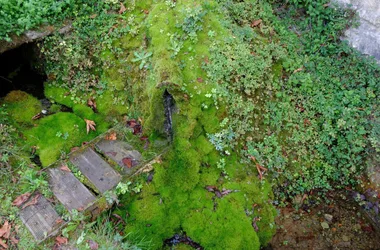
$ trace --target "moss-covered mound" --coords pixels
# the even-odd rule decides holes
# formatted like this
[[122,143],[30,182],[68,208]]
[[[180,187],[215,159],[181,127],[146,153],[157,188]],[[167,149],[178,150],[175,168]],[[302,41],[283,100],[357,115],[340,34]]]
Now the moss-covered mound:
[[7,110],[12,119],[13,120],[21,125],[28,126],[32,125],[33,122],[32,117],[40,113],[42,108],[39,100],[25,92],[17,90],[18,91],[12,91],[4,98],[4,102],[7,106]]
[[[130,234],[143,235],[146,239],[151,240],[154,249],[162,249],[164,240],[170,238],[177,233],[183,233],[207,249],[259,249],[261,245],[266,245],[275,231],[274,217],[276,213],[271,203],[272,197],[271,184],[267,181],[260,181],[251,165],[239,164],[239,157],[234,153],[219,154],[207,138],[209,134],[217,132],[224,117],[226,107],[222,104],[215,106],[214,101],[206,96],[218,85],[209,81],[206,73],[202,67],[208,60],[210,47],[216,39],[220,39],[230,32],[221,25],[217,10],[219,5],[212,1],[202,4],[195,4],[191,1],[178,1],[174,4],[160,3],[152,4],[148,10],[149,14],[141,26],[146,28],[146,35],[150,43],[146,50],[152,52],[151,71],[147,71],[148,76],[139,83],[144,87],[144,92],[133,92],[135,96],[143,94],[145,102],[139,102],[140,108],[144,116],[144,128],[147,133],[164,134],[164,123],[163,100],[164,92],[168,91],[174,98],[176,107],[173,114],[173,137],[172,150],[164,156],[161,164],[156,164],[153,182],[145,185],[141,194],[134,196],[125,196],[121,202],[126,205],[117,209],[117,213],[128,221],[125,231]],[[138,71],[136,64],[133,70]],[[130,216],[126,217],[125,209]]]
[[62,112],[60,113],[54,114],[40,120],[37,126],[25,131],[24,133],[30,146],[36,146],[37,150],[36,152],[40,157],[41,163],[46,166],[56,161],[60,156],[70,152],[70,149],[75,146],[80,146],[82,142],[90,140],[101,131],[88,133],[86,133],[86,124],[83,119],[71,113]]

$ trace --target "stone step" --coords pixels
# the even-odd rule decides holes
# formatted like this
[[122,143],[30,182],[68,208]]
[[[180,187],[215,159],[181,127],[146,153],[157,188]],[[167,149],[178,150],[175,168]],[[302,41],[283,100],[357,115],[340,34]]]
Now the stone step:
[[85,209],[93,203],[96,199],[94,195],[69,171],[64,171],[58,168],[52,168],[47,170],[49,174],[49,183],[53,193],[62,204],[70,211],[74,209],[81,211]]
[[105,140],[103,139],[96,143],[96,147],[105,155],[122,167],[124,175],[131,175],[137,170],[137,166],[143,161],[141,153],[136,150],[129,144],[125,142],[117,140]]
[[115,187],[119,183],[121,179],[121,175],[118,173],[93,150],[90,148],[86,148],[84,151],[73,154],[70,158],[70,160],[89,180],[99,191],[99,192],[103,193]]
[[[37,198],[37,203],[26,207],[20,211],[20,217],[22,221],[37,241],[41,241],[50,235],[55,233],[60,227],[62,223],[62,220],[56,211],[53,206],[44,196],[40,195],[38,199]],[[34,198],[35,197],[31,197],[30,200]]]

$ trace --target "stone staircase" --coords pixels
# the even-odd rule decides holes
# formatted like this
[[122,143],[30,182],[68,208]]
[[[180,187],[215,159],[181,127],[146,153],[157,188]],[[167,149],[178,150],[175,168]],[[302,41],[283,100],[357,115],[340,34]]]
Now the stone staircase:
[[[127,180],[134,174],[153,159],[145,159],[142,154],[127,142],[119,140],[106,140],[104,135],[97,138],[92,142],[70,154],[67,160],[58,162],[44,170],[48,175],[48,179],[49,185],[54,195],[54,199],[48,199],[39,194],[32,195],[29,200],[36,199],[38,203],[26,207],[20,211],[19,215],[22,221],[37,241],[40,242],[60,232],[68,222],[63,220],[56,211],[54,203],[60,203],[70,212],[74,210],[80,211],[93,218],[109,207],[104,198],[104,193],[115,188],[121,180]],[[78,169],[85,178],[85,181],[80,181],[67,166],[73,166]],[[156,155],[161,154],[158,151]]]

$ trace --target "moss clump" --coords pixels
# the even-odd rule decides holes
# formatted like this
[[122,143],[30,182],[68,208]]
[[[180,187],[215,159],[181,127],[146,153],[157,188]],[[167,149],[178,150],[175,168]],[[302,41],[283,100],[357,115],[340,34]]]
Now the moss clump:
[[4,98],[4,102],[7,106],[8,113],[12,118],[15,121],[21,125],[32,125],[33,123],[32,117],[41,112],[42,107],[40,101],[34,97],[30,95],[25,92],[17,90],[18,91],[12,91]]
[[62,104],[68,107],[72,107],[74,106],[74,102],[70,97],[68,94],[70,93],[68,89],[65,88],[57,87],[51,84],[45,84],[44,87],[44,93],[47,98],[56,102],[60,104]]
[[99,128],[96,132],[92,131],[88,134],[86,134],[86,125],[83,119],[71,113],[57,113],[40,120],[38,126],[25,131],[25,135],[27,138],[27,142],[32,146],[37,146],[37,153],[40,157],[43,166],[48,166],[60,158],[61,154],[67,154],[73,146],[80,146],[83,141],[89,141],[100,133]]

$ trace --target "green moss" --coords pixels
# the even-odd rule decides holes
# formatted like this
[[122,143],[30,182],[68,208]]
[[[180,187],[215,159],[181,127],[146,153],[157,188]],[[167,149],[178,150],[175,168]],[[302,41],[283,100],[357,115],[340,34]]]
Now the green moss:
[[[260,215],[267,225],[274,222],[273,211],[269,201],[272,194],[269,183],[264,184],[257,180],[256,171],[252,177],[247,177],[247,167],[239,163],[236,153],[226,158],[227,168],[231,173],[231,182],[221,177],[221,171],[216,166],[221,157],[207,139],[207,133],[216,133],[220,128],[220,121],[225,115],[225,107],[215,108],[211,99],[205,97],[205,93],[210,93],[212,88],[216,87],[216,83],[206,83],[207,77],[201,66],[208,56],[208,49],[215,39],[208,36],[208,30],[216,31],[220,36],[225,33],[215,14],[210,11],[205,18],[206,28],[198,34],[198,43],[186,42],[178,55],[174,58],[169,48],[170,40],[168,33],[183,34],[183,31],[175,26],[176,20],[183,20],[185,7],[193,7],[194,1],[177,1],[175,8],[171,9],[163,3],[155,4],[147,18],[148,36],[151,42],[147,50],[153,52],[151,75],[141,83],[146,90],[140,94],[146,96],[144,107],[146,120],[144,127],[149,133],[164,134],[163,127],[164,119],[163,92],[166,88],[175,98],[177,112],[173,114],[174,138],[171,149],[163,158],[162,164],[156,166],[153,182],[144,186],[142,194],[128,201],[128,211],[131,216],[125,233],[135,232],[147,235],[153,242],[153,249],[162,249],[163,240],[183,231],[206,249],[259,249],[260,245],[266,243],[273,233],[273,229],[262,224],[258,233],[252,226],[252,216],[247,216],[244,210],[249,209],[256,203],[263,208]],[[209,185],[216,185],[221,191],[222,188],[238,190],[222,198],[216,198],[215,194],[204,189]],[[206,7],[211,9],[217,8],[216,3],[212,1]],[[125,38],[125,41],[132,42],[133,38]],[[204,108],[201,104],[207,104],[209,108]],[[179,67],[184,61],[186,66]]]
[[93,111],[90,107],[82,105],[83,104],[77,104],[73,106],[73,113],[82,118],[85,118],[91,120],[95,119],[95,115]]
[[101,96],[96,99],[97,104],[97,108],[99,112],[99,113],[112,117],[125,114],[129,111],[128,98],[125,92],[119,92],[105,91]]
[[73,146],[80,146],[83,141],[88,141],[98,135],[100,131],[92,131],[88,134],[86,134],[86,125],[83,119],[71,113],[56,113],[40,120],[38,126],[25,131],[25,135],[27,139],[28,144],[33,145],[38,147],[37,153],[40,157],[43,166],[46,166],[54,162],[59,159],[61,153],[68,153]]
[[195,144],[194,145],[197,149],[199,151],[203,154],[208,155],[212,150],[213,152],[214,148],[212,144],[204,137],[206,136],[201,135],[195,140]]
[[70,98],[69,94],[69,90],[67,89],[54,86],[51,84],[45,84],[44,86],[44,90],[45,96],[49,99],[54,101],[60,104],[62,104],[68,107],[73,107],[74,105],[74,101]]
[[34,97],[30,95],[25,92],[17,90],[19,91],[12,91],[4,98],[4,102],[7,106],[7,110],[12,119],[21,125],[25,125],[30,126],[35,122],[32,119],[32,117],[41,112],[42,107],[40,101]]

